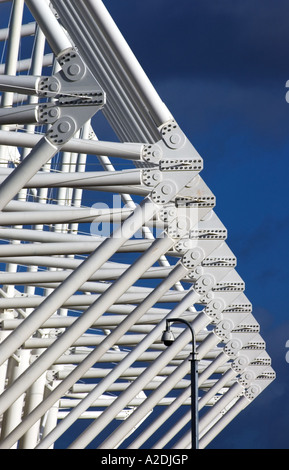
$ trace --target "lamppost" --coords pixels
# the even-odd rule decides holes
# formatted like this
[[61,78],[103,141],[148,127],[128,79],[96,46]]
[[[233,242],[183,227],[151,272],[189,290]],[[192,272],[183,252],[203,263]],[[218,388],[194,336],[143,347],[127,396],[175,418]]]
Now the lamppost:
[[196,350],[196,346],[195,333],[193,328],[189,322],[181,318],[171,318],[166,320],[166,328],[163,332],[162,339],[163,343],[167,346],[170,346],[174,341],[174,337],[173,333],[170,328],[170,324],[176,322],[185,324],[190,330],[192,334],[192,353],[190,358],[191,364],[191,416],[192,424],[191,422],[192,440],[192,449],[197,449],[199,448],[198,444],[199,440],[198,435],[199,420],[198,413],[198,364]]

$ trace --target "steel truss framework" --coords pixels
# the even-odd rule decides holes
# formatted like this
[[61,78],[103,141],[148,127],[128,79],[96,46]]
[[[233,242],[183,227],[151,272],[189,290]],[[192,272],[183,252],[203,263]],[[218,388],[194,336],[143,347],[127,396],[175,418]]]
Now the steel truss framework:
[[[168,348],[160,342],[166,319],[180,317],[189,321],[195,332],[199,365],[199,447],[204,448],[272,382],[274,372],[249,301],[244,292],[244,283],[236,271],[236,258],[227,244],[227,230],[215,213],[215,197],[201,177],[203,161],[158,95],[103,4],[100,0],[13,0],[8,27],[1,30],[4,62],[1,66],[0,152],[0,256],[1,270],[0,313],[1,317],[0,376],[1,448],[50,448],[54,447],[114,449],[118,448],[185,449],[191,446],[190,419],[190,372],[191,332],[181,324],[173,324],[176,341]],[[102,115],[116,135],[115,142],[97,140]],[[9,2],[1,0],[0,8],[8,8]]]

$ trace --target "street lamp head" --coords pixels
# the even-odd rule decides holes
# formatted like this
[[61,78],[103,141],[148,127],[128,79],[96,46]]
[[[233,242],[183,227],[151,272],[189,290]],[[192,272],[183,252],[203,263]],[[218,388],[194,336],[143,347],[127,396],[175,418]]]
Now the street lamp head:
[[171,330],[168,327],[167,329],[163,331],[162,337],[161,339],[165,346],[169,346],[173,343],[175,339],[173,334]]

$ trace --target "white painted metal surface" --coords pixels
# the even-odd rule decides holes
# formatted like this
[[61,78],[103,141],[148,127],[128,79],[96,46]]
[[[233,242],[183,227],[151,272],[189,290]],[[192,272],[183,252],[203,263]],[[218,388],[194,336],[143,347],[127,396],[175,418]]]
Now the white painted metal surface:
[[[196,334],[199,369],[199,447],[203,448],[271,383],[275,375],[250,302],[244,293],[245,285],[236,270],[236,258],[229,248],[226,228],[216,215],[214,195],[202,179],[202,159],[159,97],[101,0],[52,0],[15,0],[1,3],[10,22],[0,32],[5,61],[1,64],[0,155],[0,321],[0,380],[1,448],[101,448],[190,448],[190,371],[191,333],[180,324],[172,326],[178,338],[168,349],[160,342],[166,319],[182,317],[191,323]],[[98,131],[98,117],[102,113],[115,133],[114,141],[102,141]]]

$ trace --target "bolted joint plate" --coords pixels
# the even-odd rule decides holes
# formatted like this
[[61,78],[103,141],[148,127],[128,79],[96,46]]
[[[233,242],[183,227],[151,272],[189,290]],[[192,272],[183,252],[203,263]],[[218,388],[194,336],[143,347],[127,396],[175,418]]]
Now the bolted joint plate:
[[156,168],[146,169],[143,175],[143,184],[153,187],[150,197],[156,204],[165,204],[174,200],[181,190],[194,179],[203,168],[203,160],[186,137],[174,120],[164,124],[160,129],[162,139],[156,143],[143,146],[141,158],[147,165],[157,166],[162,176],[156,174]]
[[239,353],[239,354],[233,362],[232,360],[231,367],[236,373],[240,373],[249,365],[250,361],[250,359],[245,354]]
[[268,354],[264,351],[257,351],[253,349],[243,349],[236,358],[231,364],[232,369],[239,373],[241,373],[250,363],[250,367],[257,368],[257,373],[254,375],[258,376],[261,367],[263,370],[269,366],[271,366],[271,359]]
[[207,275],[200,276],[198,280],[196,282],[194,286],[195,291],[201,295],[203,295],[211,291],[214,286],[216,282],[215,278],[214,276],[210,274],[205,274]]
[[233,337],[225,344],[224,351],[224,352],[228,357],[233,358],[231,357],[236,357],[243,345],[242,341],[239,338]]
[[245,388],[249,387],[256,378],[256,371],[254,371],[252,367],[249,366],[242,372],[238,378],[238,382]]
[[49,129],[47,132],[47,137],[53,144],[58,145],[62,144],[68,140],[74,135],[78,128],[76,120],[69,116],[63,116],[58,119]]
[[245,391],[244,394],[248,400],[252,401],[261,393],[262,389],[256,380],[255,382],[250,385]]
[[186,138],[174,119],[172,119],[166,123],[161,126],[160,131],[162,137],[164,141],[169,148],[176,149],[181,147],[185,144],[185,140]]
[[54,76],[43,76],[39,79],[37,87],[37,93],[39,96],[50,97],[55,97],[60,91],[61,87],[61,83],[60,81],[57,77],[53,75]]
[[223,312],[225,308],[226,304],[222,298],[214,298],[214,299],[208,302],[206,306],[204,311],[207,316],[209,316],[210,320],[212,324],[216,324],[220,322],[223,318]]

